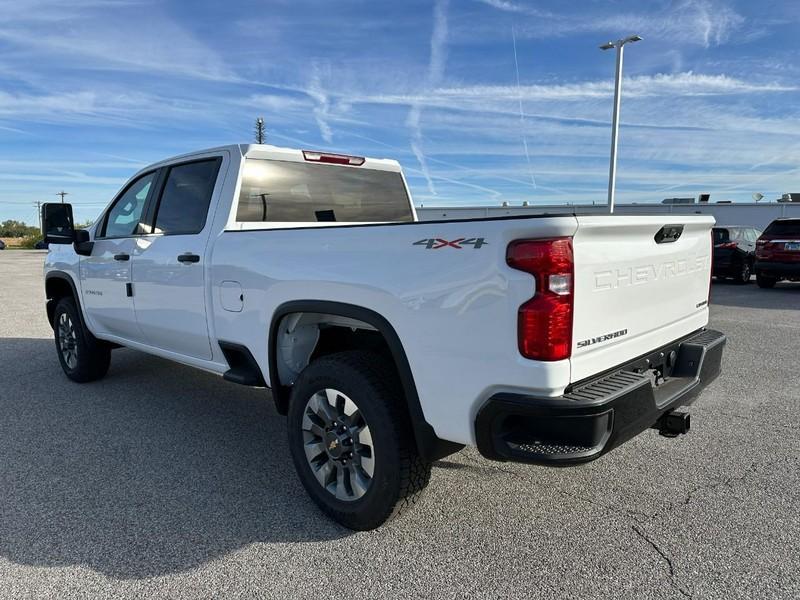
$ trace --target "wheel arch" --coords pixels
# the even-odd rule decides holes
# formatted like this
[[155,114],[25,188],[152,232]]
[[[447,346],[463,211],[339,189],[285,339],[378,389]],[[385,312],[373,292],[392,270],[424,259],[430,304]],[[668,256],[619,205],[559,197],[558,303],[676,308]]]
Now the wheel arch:
[[46,274],[45,279],[45,291],[47,300],[46,307],[48,321],[53,327],[53,318],[56,305],[60,299],[70,296],[75,300],[82,326],[86,326],[84,317],[82,304],[74,281],[70,275],[62,271],[51,271]]
[[271,321],[268,342],[268,367],[273,399],[279,413],[286,415],[291,386],[282,385],[279,376],[277,351],[279,326],[284,317],[297,313],[311,313],[329,315],[360,321],[368,325],[381,335],[387,346],[402,386],[418,449],[421,455],[429,460],[439,459],[461,449],[463,445],[438,438],[432,426],[426,421],[411,369],[402,343],[394,328],[388,320],[378,313],[368,308],[341,302],[316,300],[298,300],[283,303],[274,312]]

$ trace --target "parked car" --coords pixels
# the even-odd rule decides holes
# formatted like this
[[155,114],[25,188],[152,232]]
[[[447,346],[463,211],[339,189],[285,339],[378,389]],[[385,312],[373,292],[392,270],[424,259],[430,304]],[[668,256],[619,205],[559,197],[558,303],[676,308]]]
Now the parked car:
[[780,280],[800,281],[800,218],[779,218],[772,222],[758,239],[756,243],[756,261],[754,266],[758,285],[763,288],[771,288]]
[[0,250],[4,250],[6,247],[6,245],[4,241],[2,240],[0,240]]
[[712,216],[545,215],[419,222],[399,164],[395,161],[255,145],[231,145],[165,160],[135,173],[90,228],[74,230],[70,204],[45,204],[43,214],[50,250],[45,262],[46,311],[53,328],[58,359],[67,378],[84,383],[106,376],[113,349],[123,345],[218,374],[232,383],[271,389],[277,413],[287,415],[288,447],[301,484],[325,513],[349,528],[370,529],[411,507],[429,481],[432,462],[472,444],[488,459],[566,466],[593,460],[653,426],[669,437],[688,432],[689,414],[676,408],[689,404],[720,372],[725,335],[708,328]]
[[35,243],[34,248],[38,250],[45,250],[49,248],[49,244],[45,241],[44,240],[40,240]]
[[716,226],[713,230],[713,275],[718,279],[730,279],[739,284],[746,284],[750,282],[755,255],[756,241],[762,232],[755,228],[744,226]]

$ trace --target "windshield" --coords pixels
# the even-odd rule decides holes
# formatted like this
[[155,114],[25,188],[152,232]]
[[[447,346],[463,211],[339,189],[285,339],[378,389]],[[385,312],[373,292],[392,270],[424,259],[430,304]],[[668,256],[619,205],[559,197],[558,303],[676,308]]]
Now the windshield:
[[255,159],[247,159],[245,163],[236,220],[247,222],[405,222],[414,220],[401,173],[353,167]]

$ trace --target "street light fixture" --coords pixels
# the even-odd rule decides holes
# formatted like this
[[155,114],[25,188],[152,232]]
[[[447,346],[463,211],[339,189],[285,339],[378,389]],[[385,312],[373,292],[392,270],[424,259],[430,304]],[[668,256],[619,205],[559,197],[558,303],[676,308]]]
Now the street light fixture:
[[614,42],[607,42],[599,47],[603,50],[617,49],[616,62],[616,73],[615,82],[614,105],[612,123],[612,132],[611,149],[609,173],[608,196],[608,207],[609,213],[614,213],[616,174],[617,144],[618,138],[619,120],[619,116],[621,97],[621,89],[624,46],[628,43],[641,41],[643,39],[638,35],[632,35]]

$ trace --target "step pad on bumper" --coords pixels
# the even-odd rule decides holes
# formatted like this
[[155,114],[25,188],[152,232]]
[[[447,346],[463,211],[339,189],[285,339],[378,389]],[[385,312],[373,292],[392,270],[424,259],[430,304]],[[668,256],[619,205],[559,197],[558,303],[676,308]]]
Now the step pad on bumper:
[[726,338],[721,332],[704,330],[658,349],[649,355],[624,364],[617,370],[578,384],[560,398],[538,398],[515,394],[502,393],[491,397],[478,414],[476,421],[476,434],[479,451],[490,459],[556,465],[567,465],[593,460],[650,427],[667,411],[691,403],[702,389],[720,373],[722,353]]
[[648,374],[629,371],[617,371],[612,374],[578,387],[563,396],[564,400],[569,400],[579,402],[587,402],[608,401],[620,395],[627,393],[634,388],[646,383],[651,383]]

